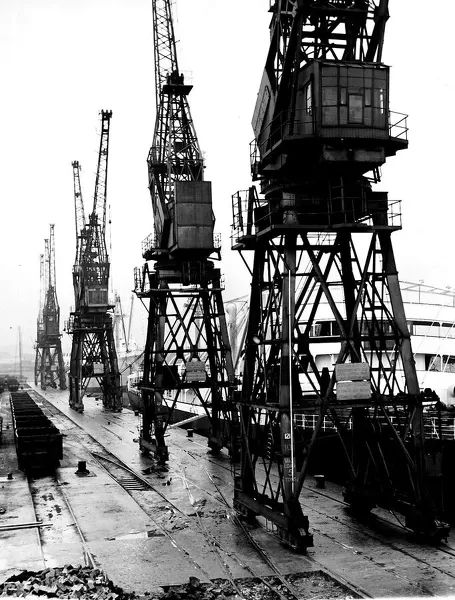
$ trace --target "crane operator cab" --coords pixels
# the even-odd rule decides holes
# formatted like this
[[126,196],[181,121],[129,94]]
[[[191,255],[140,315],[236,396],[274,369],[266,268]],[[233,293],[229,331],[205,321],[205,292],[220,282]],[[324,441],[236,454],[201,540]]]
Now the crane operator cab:
[[261,181],[261,190],[266,199],[256,216],[256,230],[292,224],[312,228],[351,223],[360,223],[371,217],[377,224],[387,225],[388,202],[386,192],[372,192],[371,181],[379,181],[379,169],[387,157],[408,146],[406,116],[389,112],[389,67],[382,64],[319,60],[312,60],[300,70],[294,96],[290,93],[286,102],[274,99],[270,92],[272,88],[267,72],[264,73],[253,117],[255,140],[251,157],[253,178]]

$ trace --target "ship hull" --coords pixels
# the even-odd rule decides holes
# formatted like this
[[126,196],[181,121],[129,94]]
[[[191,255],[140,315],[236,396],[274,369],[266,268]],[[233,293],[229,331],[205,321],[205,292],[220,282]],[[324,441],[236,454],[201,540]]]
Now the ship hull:
[[[185,429],[192,429],[197,433],[206,436],[210,435],[210,421],[203,408],[200,406],[177,401],[172,412],[170,423],[177,424]],[[142,413],[143,409],[143,400],[140,394],[132,390],[128,391],[129,408],[135,412]]]

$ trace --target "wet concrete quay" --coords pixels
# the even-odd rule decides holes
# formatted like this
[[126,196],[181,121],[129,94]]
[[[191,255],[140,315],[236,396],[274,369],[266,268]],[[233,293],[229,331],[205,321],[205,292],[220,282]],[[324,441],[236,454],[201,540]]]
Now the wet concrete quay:
[[[205,438],[195,435],[190,438],[184,430],[174,427],[168,430],[169,462],[164,468],[138,450],[138,417],[129,410],[113,414],[104,410],[100,400],[86,397],[84,414],[69,409],[67,392],[31,390],[33,395],[63,434],[63,459],[56,473],[28,480],[18,468],[11,428],[8,422],[8,393],[2,395],[3,434],[0,449],[0,582],[22,570],[37,571],[67,564],[98,567],[117,585],[126,591],[141,594],[163,591],[169,587],[187,584],[192,576],[206,585],[216,580],[246,580],[254,577],[293,576],[316,577],[322,573],[334,582],[331,592],[339,597],[405,597],[430,595],[447,596],[455,593],[455,547],[451,540],[442,549],[419,545],[388,515],[379,513],[377,524],[360,524],[348,514],[341,500],[341,489],[327,481],[323,490],[309,477],[301,498],[304,511],[308,514],[315,541],[304,556],[283,546],[264,522],[248,527],[249,533],[271,562],[266,561],[248,541],[232,510],[233,480],[229,456],[224,451],[218,456],[211,455]],[[138,475],[136,479],[112,463],[113,455]],[[80,463],[85,463],[88,472],[78,473]],[[103,454],[102,446],[112,455]]]

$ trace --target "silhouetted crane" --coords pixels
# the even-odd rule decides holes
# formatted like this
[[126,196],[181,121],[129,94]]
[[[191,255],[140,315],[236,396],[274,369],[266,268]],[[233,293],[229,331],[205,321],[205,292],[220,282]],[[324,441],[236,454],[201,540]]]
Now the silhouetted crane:
[[84,409],[83,398],[91,379],[95,379],[101,389],[104,407],[116,411],[122,410],[122,394],[113,332],[112,313],[113,307],[108,298],[110,265],[106,244],[106,203],[109,141],[109,128],[112,111],[101,111],[101,132],[93,207],[87,223],[84,210],[80,178],[80,166],[77,160],[72,163],[73,169],[76,232],[76,256],[73,271],[73,283],[75,298],[75,310],[71,313],[67,331],[72,335],[72,346],[69,377],[70,381],[70,406],[81,413]]
[[[426,481],[422,403],[391,241],[391,233],[401,228],[399,203],[390,202],[385,191],[372,191],[387,157],[408,146],[406,116],[389,111],[389,68],[382,63],[381,57],[389,0],[277,0],[271,4],[270,45],[253,118],[252,175],[260,186],[233,195],[234,249],[254,253],[248,327],[244,348],[244,368],[240,405],[242,459],[236,470],[235,508],[249,516],[262,515],[275,523],[283,540],[302,549],[313,544],[308,521],[299,501],[312,453],[326,416],[338,430],[340,451],[346,450],[346,465],[350,475],[344,498],[357,513],[365,514],[378,505],[405,515],[406,526],[434,540],[446,537],[449,527],[436,518]],[[304,426],[306,416],[317,414],[314,431]],[[331,357],[323,347],[338,342],[338,353]],[[397,376],[396,363],[402,362],[405,383]]]
[[[147,263],[135,273],[135,286],[138,297],[150,300],[142,385],[143,409],[140,446],[143,451],[151,451],[162,461],[168,460],[168,452],[164,437],[167,426],[174,420],[176,407],[193,405],[202,419],[209,418],[211,430],[209,445],[214,452],[229,444],[229,421],[231,416],[234,374],[222,297],[223,284],[220,271],[209,258],[213,255],[219,259],[220,253],[213,234],[214,222],[212,207],[211,183],[203,180],[204,162],[189,109],[188,96],[193,86],[186,84],[178,66],[170,0],[153,0],[156,101],[157,111],[153,143],[148,156],[149,183],[154,214],[154,232],[143,244],[143,257],[148,261],[155,261],[152,267]],[[171,392],[166,401],[164,391]]]
[[43,391],[48,387],[66,389],[66,380],[61,343],[60,324],[60,310],[57,297],[56,285],[55,247],[54,225],[50,224],[49,238],[45,240],[45,253],[40,255],[40,304],[37,325],[37,332],[35,364],[35,385],[40,384]]

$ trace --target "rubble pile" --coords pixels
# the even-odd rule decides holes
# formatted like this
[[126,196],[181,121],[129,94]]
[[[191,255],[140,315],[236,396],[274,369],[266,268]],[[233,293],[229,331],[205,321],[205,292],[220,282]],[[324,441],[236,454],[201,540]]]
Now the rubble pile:
[[[48,598],[79,598],[85,600],[134,600],[141,597],[133,593],[127,593],[113,584],[100,569],[88,567],[66,565],[60,568],[50,568],[37,572],[25,571],[12,576],[0,585],[0,596],[35,598],[35,597]],[[148,596],[149,600],[153,600],[152,596]]]
[[126,592],[114,584],[101,570],[88,567],[66,565],[61,568],[49,568],[39,572],[25,571],[12,576],[0,585],[0,597],[36,599],[58,598],[88,600],[242,600],[235,593],[228,581],[219,581],[212,584],[202,584],[198,578],[190,577],[189,582],[183,585],[164,588],[161,592],[149,593],[142,595]]
[[0,585],[0,597],[37,599],[54,598],[89,600],[277,600],[285,598],[291,600],[298,598],[349,600],[358,596],[347,593],[346,588],[320,572],[295,575],[288,578],[294,589],[294,593],[290,593],[289,589],[274,577],[266,577],[262,580],[254,578],[237,579],[234,587],[228,580],[216,579],[205,584],[195,577],[190,577],[187,584],[176,586],[165,586],[161,591],[147,592],[142,596],[132,592],[126,592],[117,586],[99,569],[68,565],[61,568],[49,568],[39,572],[24,571],[11,577]]
[[360,597],[356,595],[326,574],[319,571],[286,576],[290,586],[286,585],[276,577],[268,576],[261,578],[244,578],[235,580],[235,586],[225,579],[215,579],[208,583],[203,583],[195,577],[190,577],[189,583],[181,586],[172,586],[164,588],[166,592],[159,600],[294,600],[298,599],[325,600],[329,598],[335,600],[353,600]]

